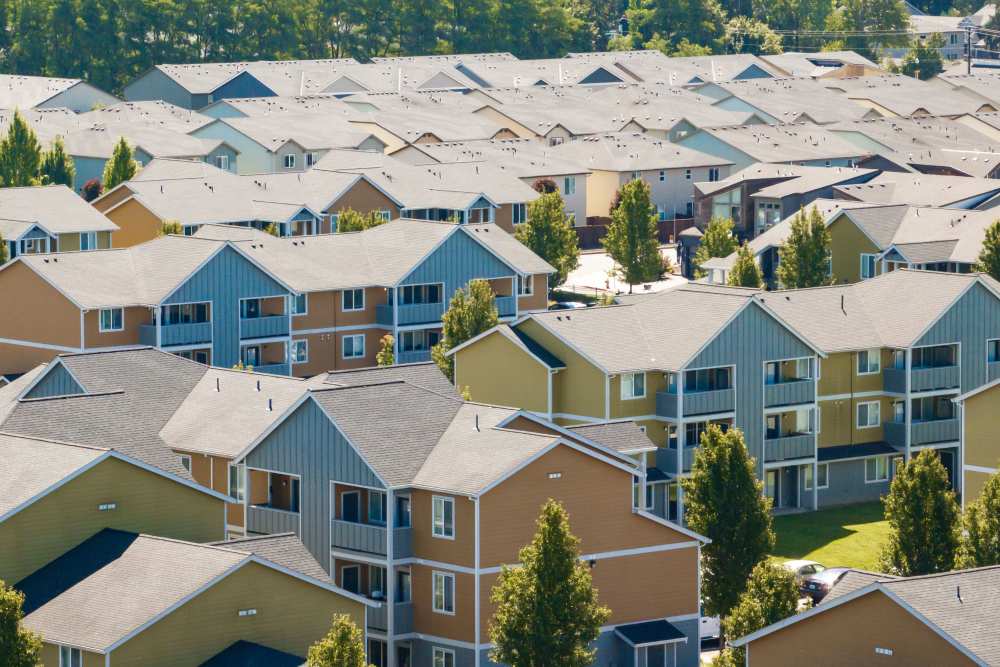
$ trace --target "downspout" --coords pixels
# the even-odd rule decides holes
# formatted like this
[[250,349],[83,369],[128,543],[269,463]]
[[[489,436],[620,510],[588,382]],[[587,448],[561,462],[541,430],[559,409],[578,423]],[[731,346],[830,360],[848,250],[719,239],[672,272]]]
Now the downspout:
[[906,348],[905,401],[904,406],[905,428],[905,445],[904,462],[909,463],[911,455],[911,438],[912,416],[911,392],[912,352],[912,348]]
[[386,491],[386,523],[387,527],[386,552],[387,563],[386,574],[386,586],[387,624],[386,641],[389,667],[396,667],[396,657],[394,649],[394,642],[395,584],[394,550],[395,520],[394,502],[395,498],[394,490],[389,487]]
[[677,520],[678,524],[683,525],[683,490],[680,480],[683,474],[683,454],[686,444],[686,433],[685,424],[683,418],[683,396],[685,380],[685,374],[682,368],[677,375],[677,414],[678,418],[677,423],[677,481],[676,486],[677,508]]
[[611,418],[610,416],[611,412],[610,403],[610,381],[611,377],[610,374],[605,373],[605,416],[604,418],[605,422],[609,422]]
[[475,659],[475,667],[480,667],[481,661],[480,640],[481,642],[481,584],[480,569],[481,565],[480,558],[480,504],[478,496],[473,498],[474,508],[474,537],[475,541],[474,546],[474,600],[475,608],[474,627],[475,637],[474,641]]
[[85,311],[81,309],[80,312],[80,344],[79,351],[82,352],[86,350],[85,341]]

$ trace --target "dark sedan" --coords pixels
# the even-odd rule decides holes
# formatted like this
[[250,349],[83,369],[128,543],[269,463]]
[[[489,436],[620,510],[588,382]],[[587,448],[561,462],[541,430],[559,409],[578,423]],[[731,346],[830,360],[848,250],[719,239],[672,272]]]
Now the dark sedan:
[[800,585],[800,591],[802,595],[811,598],[814,604],[818,604],[829,592],[833,587],[851,568],[835,567],[826,569],[820,572],[805,578]]

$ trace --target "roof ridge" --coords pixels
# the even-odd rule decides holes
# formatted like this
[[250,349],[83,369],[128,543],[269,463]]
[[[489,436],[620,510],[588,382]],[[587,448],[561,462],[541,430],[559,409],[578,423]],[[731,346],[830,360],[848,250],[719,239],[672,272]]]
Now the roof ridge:
[[80,398],[87,398],[117,395],[124,395],[125,391],[121,388],[116,390],[109,390],[98,392],[86,392],[74,394],[66,394],[51,396],[47,396],[31,398],[22,398],[18,399],[18,403],[33,403]]
[[[951,571],[904,577],[895,577],[894,579],[877,583],[894,584],[901,584],[914,581],[920,581],[930,579],[942,578],[989,570],[1000,570],[1000,564],[990,565]],[[882,576],[894,576],[892,575],[879,575]]]
[[109,452],[117,451],[112,448],[55,439],[32,435],[23,434],[12,431],[0,429],[0,435],[14,437],[21,439],[73,447],[98,451]]

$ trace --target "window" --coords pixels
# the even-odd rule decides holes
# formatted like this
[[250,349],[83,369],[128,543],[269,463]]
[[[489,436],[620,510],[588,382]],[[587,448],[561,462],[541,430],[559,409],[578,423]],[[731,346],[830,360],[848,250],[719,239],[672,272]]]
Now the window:
[[365,356],[365,334],[356,334],[354,335],[346,335],[342,338],[343,343],[342,358],[346,359],[361,358]]
[[223,170],[229,170],[229,155],[215,155],[215,165],[218,169]]
[[666,171],[664,170],[659,170],[658,175],[658,179],[661,183],[666,181]]
[[292,344],[292,363],[297,364],[308,363],[308,340],[295,340]]
[[382,524],[384,525],[386,521],[386,494],[380,491],[370,490],[368,494],[368,517],[369,523]]
[[433,609],[435,613],[455,614],[454,593],[455,578],[453,574],[435,571],[433,574]]
[[387,667],[388,663],[387,643],[381,640],[370,638],[368,640],[368,654],[366,664],[369,663],[374,667]]
[[453,650],[434,647],[433,652],[433,662],[432,667],[455,667],[455,653]]
[[563,191],[563,195],[571,195],[575,194],[576,190],[576,180],[575,176],[564,176]]
[[884,482],[889,480],[890,460],[889,456],[881,456],[877,457],[865,458],[865,483],[873,483]]
[[512,205],[512,221],[515,225],[523,223],[527,221],[527,213],[526,204],[522,203],[516,203]]
[[995,339],[987,341],[988,355],[988,362],[992,363],[1000,361],[1000,339]]
[[192,303],[168,305],[161,308],[161,323],[165,325],[204,323],[210,321],[210,306],[206,301],[201,303]]
[[433,536],[443,538],[454,539],[454,498],[439,496],[434,496],[432,502],[432,532]]
[[856,426],[860,429],[877,427],[880,423],[880,401],[859,402],[856,407]]
[[387,209],[380,209],[377,214],[383,221],[387,222],[391,220],[391,211]]
[[[406,305],[432,303],[441,303],[443,289],[441,284],[438,283],[434,284],[409,285],[399,289],[400,299],[400,305]],[[390,290],[390,298],[393,293]]]
[[550,146],[556,146],[560,145],[564,143],[564,137],[555,136],[554,137],[550,137],[548,142]]
[[878,373],[880,370],[880,352],[877,348],[858,352],[857,359],[857,375],[864,375]]
[[533,294],[533,275],[522,276],[518,274],[517,279],[517,288],[519,296],[529,296]]
[[685,172],[685,179],[690,181],[692,177],[692,173],[691,169],[686,169]]
[[629,400],[641,398],[645,397],[645,373],[626,373],[621,375],[621,400]]
[[420,330],[408,331],[400,332],[400,352],[424,351],[428,351],[440,341],[440,333],[436,331]]
[[[646,485],[645,490],[644,504],[641,509],[648,510],[653,509],[654,505],[654,496],[653,492],[654,488],[652,485]],[[639,500],[642,486],[638,478],[634,477],[633,480],[633,498],[632,505],[633,509],[640,509],[639,504]]]
[[377,566],[369,565],[369,590],[372,597],[377,599],[381,598],[384,599],[386,592],[386,568]]
[[693,217],[693,202],[691,201],[687,201],[686,204],[685,208],[686,212],[686,217],[689,218]]
[[665,207],[658,203],[656,207],[657,211],[657,219],[660,221],[665,221],[667,218],[667,213]]
[[631,180],[637,180],[641,179],[642,176],[641,171],[632,171],[631,174]]
[[294,168],[296,163],[296,158],[295,154],[284,154],[284,168],[289,169]]
[[316,162],[316,154],[313,152],[309,152],[305,154],[305,166],[309,167],[313,166]]
[[716,182],[720,180],[719,177],[720,175],[719,168],[713,167],[714,168],[709,168],[708,173],[708,180],[711,182]]
[[258,298],[241,299],[240,306],[240,317],[243,319],[249,319],[261,317],[261,300]]
[[351,289],[342,291],[342,311],[355,311],[364,310],[365,306],[364,289]]
[[96,232],[85,232],[80,234],[80,251],[87,251],[97,249],[97,236]]
[[59,646],[59,667],[82,667],[83,663],[81,649],[68,647],[69,646]]
[[190,455],[181,455],[180,460],[181,458],[181,465],[189,472],[191,471],[191,467],[192,463]]
[[860,256],[860,276],[862,280],[871,278],[876,275],[876,254],[862,253]]
[[291,302],[291,313],[294,315],[304,315],[308,313],[308,303],[307,294],[297,294],[292,297]]
[[99,328],[100,332],[114,332],[123,330],[123,308],[113,308],[111,309],[101,309],[99,316]]
[[229,495],[237,502],[243,503],[245,496],[245,464],[237,464],[229,466]]
[[[817,488],[820,489],[828,488],[828,464],[818,464],[816,469],[817,471],[817,477],[819,482]],[[804,488],[807,492],[813,490],[813,469],[812,465],[804,465]]]

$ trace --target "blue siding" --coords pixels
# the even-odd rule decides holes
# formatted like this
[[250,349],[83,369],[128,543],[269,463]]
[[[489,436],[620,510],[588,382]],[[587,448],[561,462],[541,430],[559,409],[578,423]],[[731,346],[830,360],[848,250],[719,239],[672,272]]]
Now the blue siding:
[[744,432],[748,449],[758,462],[758,468],[762,467],[763,453],[764,365],[767,361],[811,356],[815,354],[810,348],[755,302],[745,309],[688,365],[692,368],[713,367],[736,364],[735,379],[736,399],[734,423]]
[[621,78],[616,76],[603,67],[600,67],[579,81],[578,83],[582,85],[589,84],[615,84],[623,82]]
[[986,288],[980,284],[976,284],[960,298],[924,336],[914,346],[960,343],[961,367],[961,391],[966,392],[980,386],[988,381],[986,340],[993,338],[1000,338],[1000,301]]
[[244,71],[212,91],[211,97],[214,102],[223,99],[275,96],[277,94],[248,72]]
[[383,486],[374,473],[318,405],[312,400],[307,400],[246,457],[246,464],[250,467],[284,472],[301,476],[302,541],[325,569],[330,566],[330,480],[379,488]]
[[475,232],[466,232],[464,227],[458,227],[454,233],[410,274],[401,284],[406,285],[444,282],[443,298],[446,304],[457,289],[465,287],[471,279],[486,279],[515,276],[516,272],[468,235]]
[[227,367],[239,362],[239,300],[245,298],[276,296],[290,294],[283,286],[228,245],[220,251],[173,294],[165,303],[169,304],[208,301],[212,301],[213,341],[213,365]]
[[[828,476],[828,489],[818,489],[818,502],[820,509],[832,506],[876,501],[889,492],[890,481],[871,483],[865,483],[865,459],[854,459],[846,461],[829,461]],[[799,489],[804,489],[804,472],[800,469]],[[807,497],[807,501],[812,492],[802,490]]]
[[129,101],[163,100],[186,109],[194,109],[191,93],[161,71],[154,68],[134,80],[125,87],[123,91],[124,98]]
[[49,369],[30,392],[25,395],[26,398],[42,398],[56,396],[83,394],[84,390],[61,363]]
[[734,80],[756,79],[761,78],[774,78],[771,74],[762,68],[755,64],[750,66],[734,77]]
[[75,169],[75,175],[73,185],[73,189],[79,192],[88,180],[95,179],[102,180],[106,159],[102,158],[75,156],[71,156],[73,160]]

